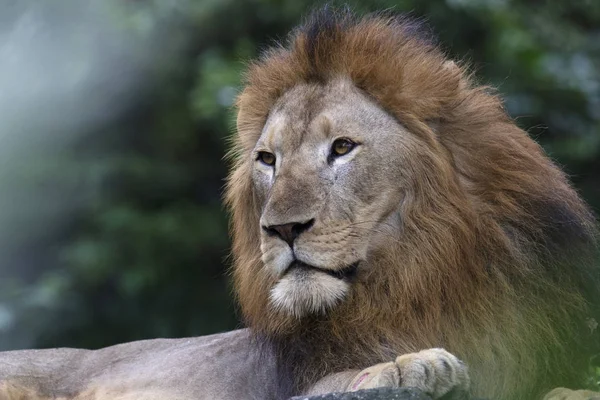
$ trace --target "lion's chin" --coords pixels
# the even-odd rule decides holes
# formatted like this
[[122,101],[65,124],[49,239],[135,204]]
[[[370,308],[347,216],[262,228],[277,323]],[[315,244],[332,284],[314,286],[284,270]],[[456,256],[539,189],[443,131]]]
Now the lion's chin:
[[312,314],[318,314],[323,313],[337,304],[344,298],[350,289],[350,285],[348,281],[337,277],[315,268],[292,268],[281,278],[271,290],[270,295],[270,299],[273,307],[279,311],[293,316],[299,318]]

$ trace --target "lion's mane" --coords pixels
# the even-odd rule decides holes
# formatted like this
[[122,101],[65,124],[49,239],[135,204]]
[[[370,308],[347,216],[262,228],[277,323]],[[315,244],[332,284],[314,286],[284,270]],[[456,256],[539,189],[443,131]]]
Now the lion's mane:
[[[570,384],[586,360],[584,346],[590,335],[584,321],[591,315],[588,299],[596,297],[598,271],[593,267],[596,255],[595,220],[561,171],[545,155],[542,149],[507,116],[499,97],[488,88],[476,85],[467,68],[450,62],[415,21],[378,14],[362,18],[325,9],[292,32],[288,44],[271,48],[249,67],[244,88],[238,100],[238,129],[232,146],[233,165],[227,188],[227,201],[232,214],[234,284],[244,319],[266,346],[278,354],[283,384],[289,383],[288,391],[296,391],[329,373],[391,360],[398,354],[441,345],[467,362],[472,372],[476,391],[499,398],[526,398],[553,386]],[[256,204],[251,177],[252,159],[250,155],[276,99],[295,85],[304,82],[326,82],[337,76],[345,76],[428,145],[429,153],[412,164],[422,178],[401,207],[403,233],[396,248],[371,256],[377,267],[361,273],[348,299],[325,315],[297,320],[270,309],[268,297],[273,280],[262,268],[259,239],[261,204]]]

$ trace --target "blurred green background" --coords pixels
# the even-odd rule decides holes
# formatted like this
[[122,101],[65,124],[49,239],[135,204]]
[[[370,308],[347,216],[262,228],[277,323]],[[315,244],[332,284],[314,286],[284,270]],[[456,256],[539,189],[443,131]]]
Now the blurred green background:
[[[228,249],[227,214],[220,203],[227,166],[222,158],[234,126],[233,104],[245,62],[279,39],[318,3],[306,0],[91,1],[59,0],[49,2],[0,0],[0,217],[0,349],[59,346],[96,348],[126,341],[149,338],[203,335],[239,327],[226,274]],[[597,211],[600,206],[600,0],[375,0],[348,2],[359,12],[386,9],[410,13],[429,22],[448,55],[472,62],[482,82],[499,87],[509,112],[566,170],[581,193]]]

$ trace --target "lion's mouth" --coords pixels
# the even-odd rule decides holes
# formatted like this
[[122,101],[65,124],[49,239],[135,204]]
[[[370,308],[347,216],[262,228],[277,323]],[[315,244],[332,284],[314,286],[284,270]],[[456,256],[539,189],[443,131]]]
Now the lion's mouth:
[[296,260],[290,264],[286,270],[286,274],[293,270],[299,270],[314,271],[324,273],[338,279],[343,280],[351,280],[355,278],[358,270],[359,261],[340,269],[334,270],[317,267],[303,262]]

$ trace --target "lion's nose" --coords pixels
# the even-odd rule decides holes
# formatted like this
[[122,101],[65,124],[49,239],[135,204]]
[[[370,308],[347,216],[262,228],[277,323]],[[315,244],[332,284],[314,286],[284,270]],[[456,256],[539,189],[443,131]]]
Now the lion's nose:
[[302,223],[298,222],[287,223],[279,225],[263,226],[263,228],[269,235],[276,236],[287,242],[290,247],[292,247],[295,240],[301,233],[309,229],[314,223],[314,219]]

